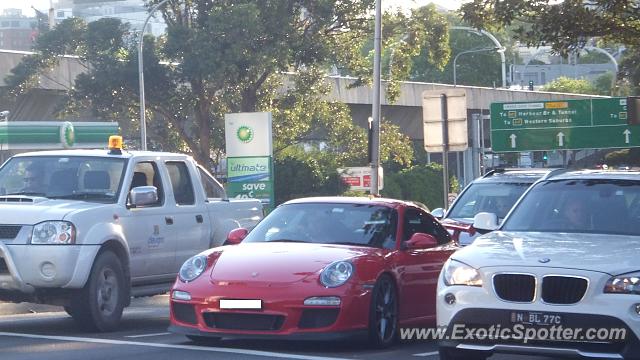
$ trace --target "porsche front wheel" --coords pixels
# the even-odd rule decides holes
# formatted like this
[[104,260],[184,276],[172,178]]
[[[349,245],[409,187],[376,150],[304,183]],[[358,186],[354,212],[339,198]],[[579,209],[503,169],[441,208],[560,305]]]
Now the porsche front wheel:
[[372,346],[378,348],[384,348],[392,345],[397,338],[398,328],[398,299],[394,281],[387,275],[383,275],[378,280],[375,285],[372,293],[369,318],[369,340]]

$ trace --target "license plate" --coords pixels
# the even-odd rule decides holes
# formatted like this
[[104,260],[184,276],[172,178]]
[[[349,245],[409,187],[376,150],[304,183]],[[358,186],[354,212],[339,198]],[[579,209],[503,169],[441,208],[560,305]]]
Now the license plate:
[[220,299],[220,309],[241,309],[262,310],[262,301],[253,299],[241,299],[243,300],[235,299]]
[[562,316],[557,314],[550,313],[534,312],[511,312],[511,322],[516,323],[530,325],[538,325],[545,326],[562,325]]

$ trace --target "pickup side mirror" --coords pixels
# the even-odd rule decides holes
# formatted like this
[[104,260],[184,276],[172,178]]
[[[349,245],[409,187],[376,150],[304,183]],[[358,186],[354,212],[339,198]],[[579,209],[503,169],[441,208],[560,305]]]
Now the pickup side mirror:
[[440,220],[444,217],[445,213],[443,208],[437,208],[432,211],[431,210],[431,215],[437,219]]
[[499,225],[497,216],[495,213],[481,212],[475,215],[474,219],[473,228],[480,230],[492,231],[497,229]]
[[132,189],[129,194],[130,203],[131,207],[139,207],[156,203],[158,200],[158,194],[156,186],[140,186]]
[[248,230],[243,228],[237,228],[235,229],[230,231],[227,237],[226,244],[233,245],[235,245],[241,243],[243,239],[247,236],[248,232]]
[[436,247],[438,243],[437,239],[433,235],[422,233],[414,233],[411,237],[406,243],[406,249],[426,249]]

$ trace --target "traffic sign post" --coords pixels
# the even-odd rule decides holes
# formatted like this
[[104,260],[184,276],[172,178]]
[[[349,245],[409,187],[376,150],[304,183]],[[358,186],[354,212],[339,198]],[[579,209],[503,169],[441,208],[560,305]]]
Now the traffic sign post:
[[570,150],[583,149],[640,147],[640,125],[629,125],[629,115],[627,107],[627,98],[605,98],[601,99],[505,103],[491,103],[491,142],[493,152],[517,152],[543,150]]

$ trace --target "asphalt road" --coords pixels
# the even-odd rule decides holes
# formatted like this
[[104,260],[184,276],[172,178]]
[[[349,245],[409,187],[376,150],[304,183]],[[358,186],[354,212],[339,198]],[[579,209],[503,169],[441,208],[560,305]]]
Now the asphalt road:
[[[118,332],[104,333],[86,333],[78,329],[73,321],[61,308],[26,304],[14,304],[0,303],[0,359],[5,360],[85,360],[89,359],[148,360],[174,359],[179,360],[224,359],[297,359],[301,360],[332,359],[398,359],[433,360],[438,359],[436,343],[430,341],[404,342],[385,350],[369,350],[364,343],[352,342],[305,342],[238,340],[225,340],[204,346],[197,345],[180,335],[167,333],[169,311],[167,296],[157,296],[151,298],[135,299],[131,307],[125,310],[122,325]],[[490,360],[550,360],[540,357],[494,356]]]

